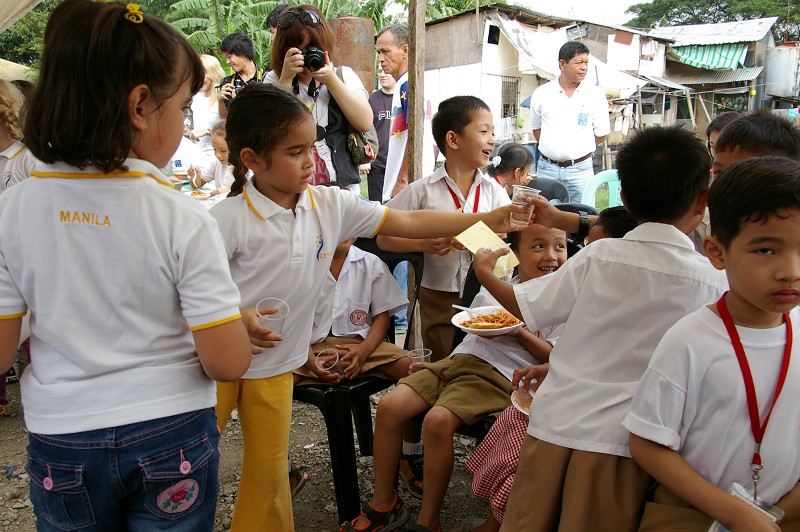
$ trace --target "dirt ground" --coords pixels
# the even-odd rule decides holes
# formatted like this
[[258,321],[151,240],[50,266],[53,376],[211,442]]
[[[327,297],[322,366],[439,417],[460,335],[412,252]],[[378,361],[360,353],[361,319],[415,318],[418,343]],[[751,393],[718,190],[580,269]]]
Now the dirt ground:
[[[294,502],[295,527],[298,532],[338,531],[338,522],[325,426],[320,413],[314,406],[294,402],[290,442],[290,456],[294,462],[307,468],[311,479]],[[27,434],[23,426],[18,383],[8,385],[9,415],[0,418],[0,528],[1,532],[25,532],[35,530],[35,523],[28,492],[28,477],[25,473]],[[488,512],[488,504],[472,496],[470,489],[471,476],[464,467],[464,463],[474,448],[474,440],[456,436],[456,465],[443,511],[443,530],[469,530],[482,522]],[[231,420],[221,441],[220,489],[217,508],[216,531],[229,530],[236,495],[241,464],[241,430],[237,421]],[[373,472],[372,457],[359,457],[360,495],[364,501],[372,491]],[[419,501],[404,493],[401,482],[401,496],[408,507],[413,519],[419,507]]]

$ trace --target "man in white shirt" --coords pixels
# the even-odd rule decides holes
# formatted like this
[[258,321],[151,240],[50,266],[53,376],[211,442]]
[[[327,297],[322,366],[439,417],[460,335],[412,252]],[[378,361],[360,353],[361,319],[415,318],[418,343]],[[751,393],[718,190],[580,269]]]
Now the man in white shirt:
[[541,155],[538,163],[537,172],[539,176],[559,180],[568,187],[571,202],[580,202],[584,185],[594,175],[592,157],[595,147],[610,134],[610,126],[608,104],[603,91],[600,87],[583,83],[589,66],[589,49],[582,42],[570,41],[563,45],[559,51],[559,77],[537,88],[531,98],[531,126]]

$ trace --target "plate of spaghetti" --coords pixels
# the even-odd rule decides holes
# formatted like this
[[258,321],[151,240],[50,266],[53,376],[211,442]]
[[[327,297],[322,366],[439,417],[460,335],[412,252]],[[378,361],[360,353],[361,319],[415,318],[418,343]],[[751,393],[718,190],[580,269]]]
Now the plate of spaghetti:
[[474,314],[467,311],[462,311],[454,315],[451,321],[454,325],[467,333],[487,337],[505,334],[523,325],[521,321],[500,306],[485,306],[472,309],[485,315]]

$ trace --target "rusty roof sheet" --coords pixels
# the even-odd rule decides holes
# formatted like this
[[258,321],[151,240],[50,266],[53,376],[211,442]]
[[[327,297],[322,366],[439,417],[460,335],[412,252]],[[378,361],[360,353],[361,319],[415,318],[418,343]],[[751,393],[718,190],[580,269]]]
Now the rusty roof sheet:
[[740,81],[750,81],[756,78],[763,70],[763,66],[741,68],[730,70],[711,70],[699,69],[695,72],[672,72],[668,69],[665,73],[665,77],[670,81],[683,85],[695,85],[718,84],[728,83]]

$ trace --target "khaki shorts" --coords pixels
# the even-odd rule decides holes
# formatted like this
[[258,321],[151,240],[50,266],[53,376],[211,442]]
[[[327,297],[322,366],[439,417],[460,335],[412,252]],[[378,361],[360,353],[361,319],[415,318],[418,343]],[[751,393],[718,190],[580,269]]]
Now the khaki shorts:
[[441,406],[451,411],[467,425],[473,424],[482,419],[489,417],[495,417],[511,404],[510,397],[512,390],[510,381],[486,361],[469,354],[456,354],[451,357],[429,364],[423,369],[399,381],[399,384],[405,384],[411,387],[431,406]]
[[[380,372],[380,366],[393,362],[408,355],[407,351],[387,341],[383,341],[372,353],[363,364],[360,375],[368,374],[375,377],[390,378],[386,375]],[[361,338],[340,337],[328,336],[325,340],[311,346],[312,350],[315,354],[327,349],[335,349],[335,345],[357,344],[362,342]],[[299,385],[319,384],[323,382],[318,380],[313,372],[304,366],[293,371],[294,374],[305,378],[295,384]],[[342,361],[342,368],[347,367],[348,361]]]
[[526,435],[519,456],[519,464],[508,500],[501,531],[618,532],[635,532],[638,527],[651,479],[631,458],[572,449],[552,444]]

